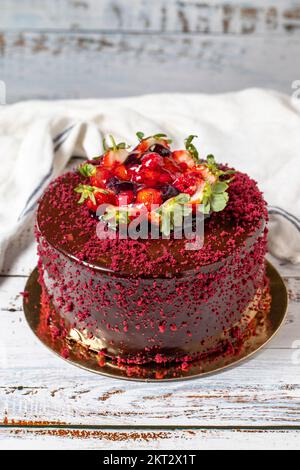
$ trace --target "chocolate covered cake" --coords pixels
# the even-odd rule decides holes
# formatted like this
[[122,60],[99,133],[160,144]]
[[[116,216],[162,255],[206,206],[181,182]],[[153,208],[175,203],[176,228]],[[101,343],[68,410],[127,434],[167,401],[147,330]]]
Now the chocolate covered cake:
[[[162,134],[146,138],[138,132],[139,143],[132,151],[123,143],[117,145],[113,138],[110,148],[104,143],[104,153],[53,181],[43,196],[38,207],[36,230],[39,259],[38,267],[44,307],[51,305],[60,321],[54,326],[49,317],[48,326],[55,335],[64,335],[107,358],[120,363],[135,364],[180,362],[184,364],[220,351],[225,353],[231,349],[235,342],[249,335],[257,313],[266,301],[267,284],[265,275],[266,229],[267,215],[266,204],[255,182],[245,174],[216,163],[212,155],[200,160],[191,135],[185,142],[186,150],[172,151],[167,137]],[[189,216],[191,232],[195,240],[201,243],[190,249],[191,236],[186,237],[179,223]],[[202,215],[205,236],[193,231],[198,212]],[[146,238],[137,230],[145,221],[149,231]],[[129,236],[129,224],[135,224],[135,237]],[[180,218],[174,211],[179,208]]]

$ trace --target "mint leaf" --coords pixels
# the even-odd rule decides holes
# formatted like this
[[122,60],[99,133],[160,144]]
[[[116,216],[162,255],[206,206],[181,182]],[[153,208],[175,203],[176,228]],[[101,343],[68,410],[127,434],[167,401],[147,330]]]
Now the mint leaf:
[[228,193],[224,192],[219,194],[218,193],[214,193],[211,198],[211,200],[210,202],[212,211],[217,212],[219,212],[223,210],[226,206],[229,198]]
[[144,138],[144,133],[139,131],[139,132],[136,133],[136,135],[139,141],[142,141]]
[[190,196],[185,193],[181,193],[176,196],[168,200],[164,203],[158,208],[158,212],[161,216],[160,230],[165,236],[169,236],[171,232],[174,228],[183,225],[183,217],[190,215],[192,211],[191,207],[186,205],[190,200]]
[[228,193],[225,191],[229,188],[227,182],[218,181],[212,185],[207,181],[204,188],[202,202],[202,207],[198,207],[204,214],[208,214],[211,212],[217,212],[222,211],[226,207],[229,197]]
[[[205,165],[209,170],[211,173],[217,177],[219,177],[223,175],[229,175],[234,174],[237,172],[234,170],[224,170],[226,171],[219,169],[219,168],[215,160],[214,156],[210,154],[206,157],[207,163]],[[229,180],[226,181],[229,182]]]
[[101,220],[107,223],[108,226],[114,230],[117,230],[117,227],[121,224],[125,224],[127,225],[130,221],[129,214],[127,209],[121,209],[117,207],[112,206],[108,206],[106,210],[105,214],[101,216]]
[[108,146],[104,137],[103,140],[103,145],[104,153],[105,153],[110,150],[116,152],[117,150],[124,149],[128,148],[128,145],[124,142],[119,143],[117,144],[113,136],[111,135],[109,135],[112,145],[111,147]]
[[196,135],[191,135],[187,137],[184,142],[185,142],[185,147],[188,152],[189,152],[193,159],[196,163],[200,163],[199,156],[198,152],[196,148],[192,142],[194,138],[199,137]]
[[145,137],[144,133],[142,132],[137,132],[136,134],[139,140],[139,141],[151,139],[152,138],[159,141],[162,140],[163,140],[170,144],[171,142],[172,144],[172,140],[168,138],[166,134],[162,133],[158,133],[151,136]]
[[152,136],[152,137],[156,139],[162,139],[166,137],[167,137],[167,135],[163,133],[158,133]]
[[212,188],[213,193],[220,193],[218,194],[225,192],[228,188],[229,187],[227,183],[219,181],[215,183]]
[[104,153],[107,152],[108,148],[106,143],[106,139],[104,138],[102,139],[103,149]]

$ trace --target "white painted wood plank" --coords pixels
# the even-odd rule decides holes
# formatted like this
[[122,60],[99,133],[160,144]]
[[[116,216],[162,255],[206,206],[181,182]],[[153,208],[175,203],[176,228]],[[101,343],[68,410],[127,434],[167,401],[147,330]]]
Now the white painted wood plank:
[[37,368],[17,369],[10,372],[2,370],[0,378],[1,383],[0,396],[0,423],[16,425],[73,425],[90,426],[117,425],[134,426],[141,425],[152,426],[250,426],[300,426],[299,383],[299,365],[292,367],[290,354],[281,351],[275,361],[269,351],[264,351],[259,357],[245,365],[228,372],[207,378],[184,382],[150,384],[125,382],[101,377],[61,363],[61,368],[52,369],[46,366]]
[[296,36],[279,37],[256,37],[241,36],[238,40],[233,36],[177,35],[167,34],[161,35],[145,34],[137,35],[69,33],[11,33],[2,34],[0,60],[1,80],[5,80],[7,91],[7,101],[12,102],[23,99],[46,98],[65,98],[114,97],[159,92],[222,92],[256,86],[274,88],[290,94],[292,81],[298,78],[298,64],[294,57],[298,57],[299,41]]
[[299,10],[293,1],[281,0],[272,1],[258,0],[253,0],[246,2],[239,0],[210,0],[210,2],[198,0],[151,0],[130,0],[130,7],[127,0],[90,0],[78,1],[46,0],[1,0],[0,29],[5,30],[11,29],[16,30],[28,29],[35,30],[55,30],[59,29],[111,31],[190,32],[229,34],[272,34],[299,33],[300,17]]
[[235,450],[242,449],[281,450],[294,449],[299,450],[300,432],[296,430],[243,430],[239,429],[233,430],[208,429],[202,430],[197,430],[155,431],[151,430],[139,431],[127,430],[121,431],[114,429],[107,431],[91,430],[53,429],[0,429],[0,449],[99,449],[112,451],[117,450],[153,450],[177,450],[179,454],[181,450],[214,450],[231,449]]

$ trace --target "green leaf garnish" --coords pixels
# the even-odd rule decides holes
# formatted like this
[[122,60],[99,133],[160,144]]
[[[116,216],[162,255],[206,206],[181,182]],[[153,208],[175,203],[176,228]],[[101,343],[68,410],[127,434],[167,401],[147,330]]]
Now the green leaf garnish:
[[163,133],[156,133],[158,134],[154,134],[152,137],[159,140],[162,139],[168,138],[167,137],[167,135]]
[[129,147],[128,146],[125,142],[121,142],[117,144],[113,136],[111,135],[109,135],[112,145],[111,147],[108,146],[104,137],[102,141],[103,143],[103,148],[105,153],[110,150],[116,151],[121,149],[125,149]]
[[213,193],[218,194],[225,192],[228,188],[229,187],[227,183],[228,182],[217,181],[213,186]]
[[95,174],[96,173],[96,169],[94,165],[87,163],[86,163],[82,165],[78,168],[79,173],[86,177],[89,177]]
[[104,138],[102,139],[103,151],[106,152],[107,152],[108,148],[106,143],[106,139]]
[[81,196],[78,202],[78,204],[82,204],[86,199],[90,198],[93,203],[96,204],[96,200],[94,194],[94,192],[101,192],[104,194],[109,194],[109,191],[93,186],[81,184],[80,184],[73,190],[77,193],[81,194]]
[[111,135],[109,135],[110,139],[112,143],[112,148],[115,152],[117,149],[117,145],[113,136]]
[[228,170],[224,171],[220,169],[219,168],[215,160],[214,156],[210,154],[206,157],[207,163],[204,162],[205,166],[208,168],[211,173],[217,177],[219,177],[223,175],[229,175],[234,174],[237,172],[234,170]]
[[124,208],[121,209],[121,208],[113,206],[108,206],[105,213],[101,216],[101,220],[107,223],[108,226],[114,230],[117,230],[117,227],[121,224],[123,224],[128,225],[130,221],[128,209]]
[[144,133],[140,131],[136,133],[136,135],[140,142],[141,141],[144,139]]
[[214,212],[219,212],[223,210],[226,207],[229,197],[228,193],[224,191],[225,192],[219,193],[213,193],[210,201],[211,209]]
[[190,196],[185,193],[181,193],[176,196],[165,201],[156,211],[161,215],[160,230],[165,236],[169,236],[172,230],[178,226],[182,226],[182,222],[184,217],[190,215],[192,211],[191,207],[186,205],[190,200]]
[[189,152],[193,159],[196,163],[200,163],[199,156],[198,152],[196,148],[192,142],[194,138],[199,137],[196,135],[191,135],[185,139],[185,147],[188,152]]
[[172,143],[172,139],[169,139],[167,135],[163,133],[160,133],[156,134],[152,136],[150,136],[157,140],[163,140],[170,144]]
[[229,197],[227,190],[229,186],[227,182],[219,181],[213,184],[211,184],[207,181],[204,188],[202,202],[202,211],[204,214],[208,214],[211,212],[220,212],[226,207]]
[[158,140],[163,140],[170,144],[171,142],[172,144],[172,140],[168,138],[166,134],[162,133],[158,133],[147,137],[146,138],[144,133],[139,131],[136,134],[140,142],[143,140],[147,140],[151,138],[155,138],[153,139],[160,141]]

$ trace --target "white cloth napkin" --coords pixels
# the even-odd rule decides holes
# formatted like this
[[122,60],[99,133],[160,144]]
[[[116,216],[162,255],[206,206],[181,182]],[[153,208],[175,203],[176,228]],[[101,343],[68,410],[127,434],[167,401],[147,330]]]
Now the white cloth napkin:
[[1,154],[0,177],[0,269],[7,248],[14,236],[22,230],[36,206],[36,202],[49,182],[63,171],[71,156],[93,157],[102,152],[101,138],[111,133],[119,140],[134,144],[136,131],[142,131],[148,135],[159,132],[166,132],[174,141],[174,146],[182,146],[184,138],[190,134],[199,135],[198,145],[200,156],[204,157],[211,152],[218,162],[228,163],[249,174],[257,181],[270,206],[270,250],[275,256],[297,263],[300,259],[300,104],[277,92],[255,89],[249,89],[239,92],[215,95],[193,94],[160,94],[118,99],[55,101],[30,101],[0,107],[0,150]]

